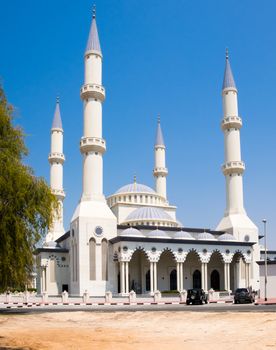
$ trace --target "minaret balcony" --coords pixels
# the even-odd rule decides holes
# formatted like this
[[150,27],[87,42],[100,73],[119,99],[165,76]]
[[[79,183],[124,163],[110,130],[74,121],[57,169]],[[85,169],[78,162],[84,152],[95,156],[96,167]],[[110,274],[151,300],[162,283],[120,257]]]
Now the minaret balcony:
[[237,174],[241,174],[244,172],[245,168],[245,163],[242,161],[229,161],[222,165],[222,171],[224,175],[227,175],[235,173]]
[[56,196],[58,199],[62,199],[62,201],[65,197],[65,193],[63,189],[51,189],[52,194]]
[[231,128],[240,129],[242,126],[242,119],[240,117],[236,116],[229,116],[222,119],[221,126],[222,130],[231,129]]
[[85,153],[91,151],[102,153],[104,153],[106,150],[106,144],[104,139],[95,137],[82,137],[80,143],[80,149],[82,153]]
[[105,99],[105,90],[103,86],[102,85],[94,84],[86,84],[84,85],[83,85],[80,91],[80,95],[83,100],[90,98],[99,99],[102,103]]
[[164,167],[156,167],[155,169],[154,167],[153,174],[155,177],[160,176],[167,176],[168,172],[168,169]]
[[54,152],[49,154],[48,159],[50,163],[59,163],[63,164],[65,160],[65,157],[63,153]]

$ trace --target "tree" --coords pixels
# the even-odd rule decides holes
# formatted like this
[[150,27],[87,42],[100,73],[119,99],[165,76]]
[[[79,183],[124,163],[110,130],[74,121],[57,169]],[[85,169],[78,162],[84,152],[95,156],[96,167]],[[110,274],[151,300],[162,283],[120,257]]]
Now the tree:
[[10,288],[17,287],[23,287],[28,281],[33,270],[33,265],[34,261],[33,256],[35,245],[45,233],[52,220],[52,208],[56,205],[56,201],[44,179],[35,177],[32,169],[23,163],[23,159],[28,153],[27,149],[24,142],[24,134],[21,128],[13,126],[13,108],[7,102],[3,88],[0,85],[0,291],[4,291]]

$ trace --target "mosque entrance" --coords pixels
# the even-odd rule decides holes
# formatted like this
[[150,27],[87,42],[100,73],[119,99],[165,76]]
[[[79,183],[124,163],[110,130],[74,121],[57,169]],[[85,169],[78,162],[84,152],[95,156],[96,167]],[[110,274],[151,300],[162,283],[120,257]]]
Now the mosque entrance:
[[211,288],[215,290],[215,291],[219,291],[220,289],[220,276],[218,271],[217,270],[213,270],[211,274]]
[[193,288],[197,288],[201,289],[201,272],[199,270],[195,270],[193,274]]
[[177,290],[177,274],[176,269],[173,269],[170,274],[170,290]]
[[129,290],[134,290],[137,294],[141,294],[145,292],[150,290],[150,281],[149,262],[146,255],[144,251],[140,249],[137,249],[133,254],[131,259],[129,263]]

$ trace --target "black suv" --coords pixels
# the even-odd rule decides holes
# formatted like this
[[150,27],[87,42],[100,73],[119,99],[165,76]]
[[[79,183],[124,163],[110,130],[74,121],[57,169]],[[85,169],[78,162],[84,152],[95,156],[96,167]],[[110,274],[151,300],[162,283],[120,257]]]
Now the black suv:
[[247,288],[239,288],[235,290],[234,301],[235,304],[240,303],[247,303],[245,302],[253,303],[255,300],[254,294]]
[[194,306],[194,304],[203,304],[204,301],[206,305],[208,302],[208,297],[205,293],[203,289],[199,289],[193,288],[195,289],[189,289],[187,292],[187,296],[186,303],[188,306],[191,302]]

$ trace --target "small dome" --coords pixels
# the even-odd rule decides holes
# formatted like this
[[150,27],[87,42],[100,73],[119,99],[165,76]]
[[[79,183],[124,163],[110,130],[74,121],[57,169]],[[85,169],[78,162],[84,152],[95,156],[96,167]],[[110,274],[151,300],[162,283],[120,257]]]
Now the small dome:
[[135,237],[144,237],[144,235],[137,229],[131,227],[129,228],[128,228],[124,230],[120,233],[119,232],[119,236],[123,236],[126,237],[124,236]]
[[197,239],[200,240],[216,240],[214,236],[213,235],[209,233],[204,231],[204,232],[198,234]]
[[218,238],[219,241],[236,241],[237,239],[232,235],[228,233],[225,233],[220,236]]
[[194,236],[193,238],[189,232],[181,231],[183,230],[176,232],[174,236],[172,237],[175,239],[195,239]]
[[163,209],[155,207],[142,207],[137,209],[130,213],[124,221],[126,222],[133,221],[157,220],[164,221],[173,222],[177,222],[168,214]]
[[156,192],[151,188],[145,185],[134,182],[134,183],[129,184],[122,187],[118,189],[115,193],[115,194],[128,193],[147,193],[156,194]]
[[53,241],[48,241],[47,243],[46,241],[43,245],[44,248],[60,248],[59,244],[57,242]]
[[169,238],[171,237],[167,235],[167,233],[162,230],[161,230],[158,229],[154,230],[147,234],[147,237],[152,238]]

